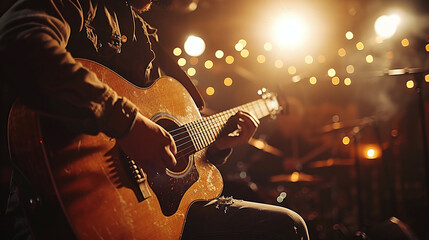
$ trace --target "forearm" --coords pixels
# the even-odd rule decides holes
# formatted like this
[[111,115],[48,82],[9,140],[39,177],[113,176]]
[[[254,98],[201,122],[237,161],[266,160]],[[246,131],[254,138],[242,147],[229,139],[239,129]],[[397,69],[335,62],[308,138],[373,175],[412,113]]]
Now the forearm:
[[206,152],[206,158],[212,163],[218,166],[225,164],[228,158],[232,153],[232,148],[228,148],[223,150],[220,150],[213,144],[209,146]]

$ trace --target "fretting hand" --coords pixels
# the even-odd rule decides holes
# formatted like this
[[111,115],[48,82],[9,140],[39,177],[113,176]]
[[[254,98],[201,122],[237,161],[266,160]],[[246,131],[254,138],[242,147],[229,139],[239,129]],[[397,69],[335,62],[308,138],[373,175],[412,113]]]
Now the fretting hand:
[[241,145],[247,143],[255,133],[260,123],[258,119],[251,114],[240,110],[233,116],[229,119],[227,123],[227,127],[225,128],[225,132],[221,134],[217,140],[213,143],[211,147],[213,147],[219,150],[223,150]]

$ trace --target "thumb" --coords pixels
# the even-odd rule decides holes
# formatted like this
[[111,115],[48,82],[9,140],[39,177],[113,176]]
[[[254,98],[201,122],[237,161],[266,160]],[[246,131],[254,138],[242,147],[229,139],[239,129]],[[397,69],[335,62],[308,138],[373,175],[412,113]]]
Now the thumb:
[[[174,156],[174,155],[171,150],[171,146],[166,146],[165,145],[164,150],[161,155],[161,157],[163,162],[166,167],[171,169],[174,168],[175,165],[176,167],[177,161]],[[175,145],[174,148],[175,150]]]

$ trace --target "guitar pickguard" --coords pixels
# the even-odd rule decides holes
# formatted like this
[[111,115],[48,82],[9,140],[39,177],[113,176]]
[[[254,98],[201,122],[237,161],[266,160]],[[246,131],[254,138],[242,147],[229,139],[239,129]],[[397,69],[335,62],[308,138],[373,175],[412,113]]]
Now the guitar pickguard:
[[169,174],[165,173],[152,172],[148,173],[148,178],[149,184],[152,189],[156,195],[160,204],[162,212],[165,216],[169,216],[175,213],[178,208],[182,198],[186,191],[198,180],[199,176],[198,172],[194,164],[193,155],[189,156],[190,166],[183,174],[176,176]]

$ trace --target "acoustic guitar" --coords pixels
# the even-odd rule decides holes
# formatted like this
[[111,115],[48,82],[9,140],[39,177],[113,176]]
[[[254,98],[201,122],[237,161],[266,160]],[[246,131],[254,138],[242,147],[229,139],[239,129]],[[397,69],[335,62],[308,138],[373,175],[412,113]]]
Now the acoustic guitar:
[[213,199],[220,195],[223,186],[221,173],[205,158],[205,148],[214,142],[225,126],[229,117],[235,114],[239,109],[249,112],[260,118],[278,113],[281,109],[275,95],[271,93],[265,93],[260,99],[208,117],[202,117],[192,98],[183,85],[171,77],[162,77],[148,88],[141,88],[132,84],[108,68],[90,60],[78,59],[83,66],[96,73],[100,80],[106,83],[121,96],[125,96],[138,106],[141,113],[162,126],[174,137],[178,152],[176,156],[178,163],[176,168],[163,171],[142,168],[122,153],[115,140],[101,133],[95,136],[80,133],[68,125],[32,110],[21,104],[15,103],[9,115],[9,144],[12,160],[18,168],[32,185],[35,193],[24,200],[27,207],[26,212],[29,217],[38,216],[31,223],[46,230],[33,229],[34,234],[41,239],[66,239],[70,235],[78,239],[179,239],[182,231],[189,206],[195,201]]

